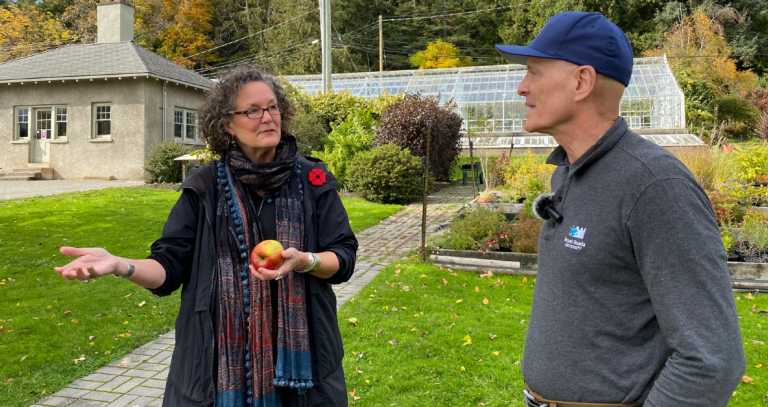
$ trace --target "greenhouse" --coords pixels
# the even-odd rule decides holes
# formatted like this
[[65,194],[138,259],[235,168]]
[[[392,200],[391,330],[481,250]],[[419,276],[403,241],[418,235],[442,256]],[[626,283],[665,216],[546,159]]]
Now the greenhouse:
[[[452,99],[458,104],[457,111],[464,120],[463,128],[481,137],[476,140],[475,146],[489,148],[509,148],[513,140],[515,147],[537,147],[550,148],[557,145],[551,137],[526,133],[524,129],[526,107],[524,103],[525,98],[517,94],[517,88],[526,74],[526,67],[521,65],[495,65],[457,68],[336,74],[332,75],[333,92],[345,92],[371,99],[385,92],[390,94],[409,93],[420,93],[424,95],[438,95],[443,103]],[[621,101],[621,114],[627,121],[632,130],[663,146],[687,146],[704,144],[696,137],[685,132],[684,95],[672,73],[665,57],[635,58],[633,75]],[[285,76],[288,82],[307,94],[317,94],[322,85],[321,75]]]

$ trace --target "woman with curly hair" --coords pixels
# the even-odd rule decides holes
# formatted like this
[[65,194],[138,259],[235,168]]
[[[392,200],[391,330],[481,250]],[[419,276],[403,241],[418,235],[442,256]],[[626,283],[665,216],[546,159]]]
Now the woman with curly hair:
[[[164,397],[164,406],[202,406],[347,406],[346,388],[342,366],[343,350],[336,314],[336,299],[330,285],[348,281],[354,269],[357,242],[336,189],[338,183],[321,161],[298,156],[297,138],[286,132],[294,111],[276,78],[257,67],[237,67],[210,90],[199,114],[204,140],[220,158],[192,172],[181,187],[181,194],[147,260],[133,260],[117,257],[100,248],[61,248],[62,254],[79,257],[56,271],[66,278],[86,281],[110,273],[149,289],[161,297],[181,288],[181,303],[176,325],[176,341]],[[264,239],[282,242],[284,263],[277,269],[255,268],[249,261],[249,253]]]

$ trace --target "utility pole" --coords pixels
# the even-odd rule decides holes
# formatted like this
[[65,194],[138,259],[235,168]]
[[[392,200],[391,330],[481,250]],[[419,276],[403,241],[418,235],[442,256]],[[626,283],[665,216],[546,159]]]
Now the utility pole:
[[379,62],[380,72],[384,72],[383,46],[383,24],[382,15],[379,15]]
[[428,191],[429,185],[428,181],[429,179],[430,146],[431,142],[432,119],[430,118],[427,124],[426,144],[426,155],[423,159],[423,172],[424,176],[423,195],[422,220],[421,237],[421,258],[422,262],[426,262],[426,244],[427,210]]
[[331,75],[332,71],[331,50],[331,21],[330,0],[319,0],[320,8],[321,36],[322,60],[322,83],[323,93],[327,93],[331,91],[332,87],[332,79]]

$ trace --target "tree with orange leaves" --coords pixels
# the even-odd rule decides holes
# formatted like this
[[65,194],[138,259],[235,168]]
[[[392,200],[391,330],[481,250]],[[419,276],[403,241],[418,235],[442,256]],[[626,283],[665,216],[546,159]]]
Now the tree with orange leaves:
[[12,4],[4,8],[0,6],[0,63],[10,60],[34,54],[52,47],[62,45],[75,39],[69,31],[49,13],[43,13],[36,7],[28,5],[20,5]]

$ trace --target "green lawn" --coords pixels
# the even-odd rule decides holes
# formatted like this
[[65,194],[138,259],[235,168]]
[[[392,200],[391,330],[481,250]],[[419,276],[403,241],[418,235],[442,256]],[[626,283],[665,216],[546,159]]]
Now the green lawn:
[[[351,301],[341,307],[339,317],[345,349],[344,366],[351,405],[362,406],[396,406],[400,407],[430,405],[443,406],[523,406],[520,390],[523,385],[520,365],[533,292],[533,278],[495,276],[491,279],[479,279],[479,274],[461,272],[441,271],[435,266],[412,264],[389,265]],[[761,310],[768,310],[768,296],[737,294],[737,303],[747,355],[748,367],[746,374],[753,382],[740,384],[729,405],[736,407],[766,407],[763,396],[768,393],[768,354],[764,345],[754,344],[749,340],[767,341],[768,317],[757,314]]]
[[[75,379],[86,375],[172,328],[179,305],[179,293],[163,298],[156,298],[148,291],[128,282],[106,277],[87,283],[62,279],[53,269],[69,261],[57,252],[60,246],[105,247],[114,254],[130,258],[145,258],[148,254],[150,245],[160,234],[167,216],[179,193],[169,190],[142,188],[118,188],[104,190],[0,201],[0,406],[26,406],[60,389]],[[402,208],[369,203],[360,199],[342,199],[349,211],[352,227],[356,232],[379,222]]]

